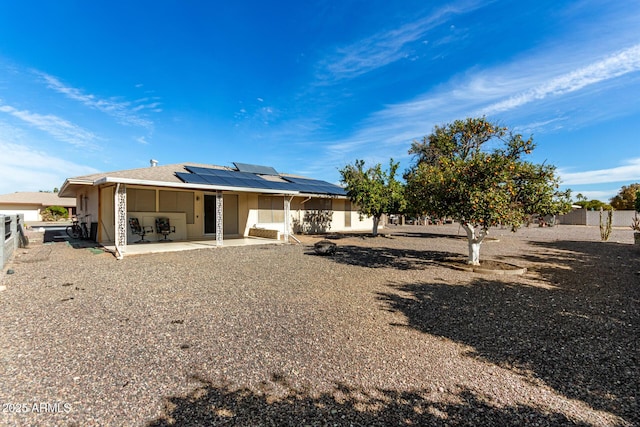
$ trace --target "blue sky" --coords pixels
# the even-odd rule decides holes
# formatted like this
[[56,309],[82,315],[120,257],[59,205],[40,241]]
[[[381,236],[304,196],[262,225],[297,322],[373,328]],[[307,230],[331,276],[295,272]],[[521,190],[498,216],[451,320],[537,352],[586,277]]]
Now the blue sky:
[[484,115],[527,136],[532,135],[537,146],[530,160],[557,165],[564,184],[576,193],[606,201],[623,186],[640,180],[640,1],[412,1],[204,1],[0,1],[0,192],[49,190],[61,186],[65,178],[96,172],[146,167],[153,157],[162,165],[187,161],[225,165],[235,161],[272,166],[279,171],[339,182],[339,168],[357,159],[386,164],[391,156],[406,168],[412,160],[407,152],[412,141],[429,134],[434,125]]

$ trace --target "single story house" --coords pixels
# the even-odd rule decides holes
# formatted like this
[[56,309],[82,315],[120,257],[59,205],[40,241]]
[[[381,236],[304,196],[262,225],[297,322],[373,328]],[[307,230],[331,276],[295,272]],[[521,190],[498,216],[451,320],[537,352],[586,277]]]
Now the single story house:
[[157,241],[165,238],[156,225],[158,218],[165,218],[170,225],[169,238],[184,241],[214,239],[221,246],[224,239],[257,236],[288,239],[292,233],[369,230],[373,222],[371,218],[362,218],[347,197],[344,188],[327,182],[289,174],[278,173],[273,167],[236,163],[231,167],[193,163],[159,165],[153,160],[150,167],[94,174],[66,179],[59,193],[60,197],[72,197],[76,199],[79,219],[91,223],[92,233],[98,243],[115,245],[117,257],[123,256],[127,244],[141,239],[133,231],[132,218],[142,227],[152,230],[144,236],[144,240]]
[[0,214],[6,215],[23,214],[25,223],[42,221],[41,212],[48,207],[53,206],[61,206],[67,209],[70,215],[74,215],[76,204],[76,197],[59,197],[59,193],[39,192],[16,192],[14,193],[0,195]]

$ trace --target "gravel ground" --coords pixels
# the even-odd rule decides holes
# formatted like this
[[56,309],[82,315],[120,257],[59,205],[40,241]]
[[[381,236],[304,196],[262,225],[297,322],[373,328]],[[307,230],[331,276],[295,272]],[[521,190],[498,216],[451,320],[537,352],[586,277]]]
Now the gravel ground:
[[0,316],[0,425],[154,426],[183,425],[568,425],[617,426],[640,425],[638,350],[640,302],[640,252],[629,229],[614,229],[610,242],[600,242],[598,227],[525,228],[514,234],[497,228],[482,248],[481,257],[527,267],[527,274],[515,276],[473,273],[449,268],[439,260],[466,254],[466,240],[456,225],[385,228],[383,237],[332,236],[339,247],[335,256],[315,256],[311,245],[321,237],[304,236],[303,244],[220,248],[127,257],[119,262],[110,254],[75,248],[64,243],[38,244],[34,234],[30,248],[19,251],[1,279]]

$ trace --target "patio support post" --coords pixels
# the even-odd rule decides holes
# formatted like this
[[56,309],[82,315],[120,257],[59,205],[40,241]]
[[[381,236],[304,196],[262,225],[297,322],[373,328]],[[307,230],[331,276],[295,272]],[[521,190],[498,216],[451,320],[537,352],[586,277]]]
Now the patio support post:
[[126,184],[117,183],[116,188],[114,202],[115,211],[114,215],[115,221],[115,240],[116,258],[121,260],[124,256],[124,252],[126,252],[127,240],[127,233],[126,190]]
[[223,195],[222,191],[216,191],[216,246],[222,246],[223,244]]
[[293,196],[290,197],[292,198],[287,198],[285,195],[284,200],[284,234],[283,238],[285,243],[289,243],[290,225],[290,203]]

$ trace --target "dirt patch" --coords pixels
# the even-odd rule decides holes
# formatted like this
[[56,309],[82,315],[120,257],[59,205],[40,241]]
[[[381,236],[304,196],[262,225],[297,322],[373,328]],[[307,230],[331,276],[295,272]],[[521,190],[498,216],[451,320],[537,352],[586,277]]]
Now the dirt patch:
[[447,258],[440,261],[442,265],[459,270],[483,274],[499,274],[514,275],[526,273],[527,269],[524,267],[504,262],[493,260],[481,260],[479,265],[469,265],[466,260],[462,258]]

